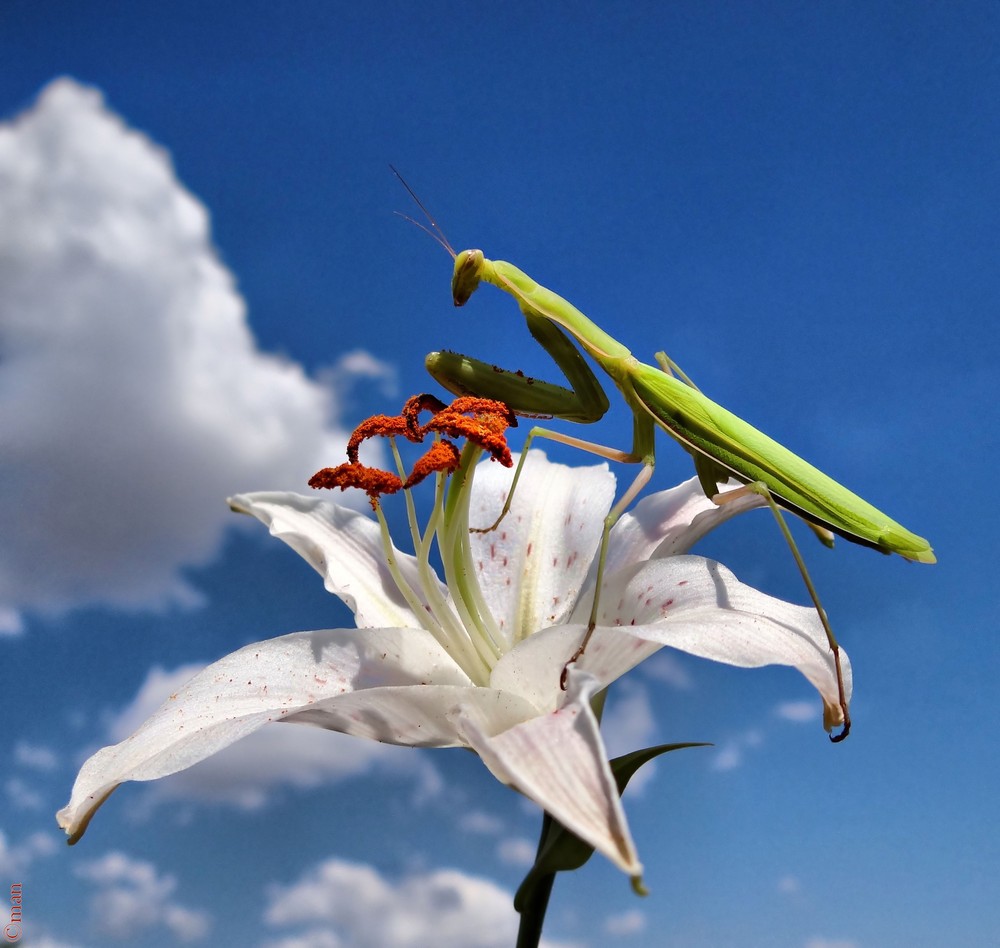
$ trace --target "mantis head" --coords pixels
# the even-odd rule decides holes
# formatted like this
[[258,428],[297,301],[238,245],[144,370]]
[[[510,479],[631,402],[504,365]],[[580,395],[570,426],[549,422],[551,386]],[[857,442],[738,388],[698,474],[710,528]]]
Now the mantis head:
[[476,249],[464,251],[456,255],[452,283],[453,302],[456,307],[463,306],[476,290],[482,278],[484,269],[484,255],[482,251]]

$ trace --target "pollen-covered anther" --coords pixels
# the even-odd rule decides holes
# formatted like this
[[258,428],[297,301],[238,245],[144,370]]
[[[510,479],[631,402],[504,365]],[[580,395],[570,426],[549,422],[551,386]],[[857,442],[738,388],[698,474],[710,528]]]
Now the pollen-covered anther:
[[501,401],[474,396],[462,396],[455,399],[448,408],[453,411],[484,417],[495,416],[503,424],[503,428],[518,426],[516,413]]
[[508,427],[516,425],[516,417],[504,403],[488,399],[469,396],[457,398],[450,406],[439,411],[420,429],[425,432],[433,431],[464,439],[479,446],[490,453],[493,459],[510,468],[513,463],[504,433]]
[[404,404],[401,415],[405,422],[408,432],[407,437],[412,441],[418,442],[423,440],[424,433],[418,419],[421,412],[429,411],[435,414],[446,409],[445,403],[435,396],[428,393],[411,396]]
[[367,419],[357,426],[349,440],[347,448],[347,455],[351,464],[357,464],[359,448],[362,442],[370,438],[378,436],[385,437],[402,436],[412,440],[422,440],[412,437],[412,429],[403,415],[395,416],[377,415]]
[[[437,440],[415,464],[405,483],[396,474],[362,465],[359,461],[359,447],[368,438],[401,436],[413,442],[421,443],[430,435],[448,435],[466,440],[481,447],[507,467],[513,466],[504,434],[507,428],[517,424],[515,416],[503,402],[468,396],[458,398],[449,406],[433,395],[427,393],[409,397],[398,416],[377,415],[363,421],[352,433],[347,448],[349,463],[319,471],[310,479],[309,486],[316,488],[360,488],[367,493],[374,507],[379,496],[415,486],[434,473],[453,473],[460,465],[460,453],[457,447],[445,439]],[[422,426],[418,417],[424,410],[432,413],[431,419]]]
[[404,489],[409,489],[415,486],[432,474],[441,472],[449,474],[458,469],[461,457],[458,448],[448,440],[441,440],[432,444],[426,453],[415,463],[409,476],[402,485]]
[[332,468],[323,469],[310,478],[308,486],[319,489],[331,489],[339,487],[342,491],[351,487],[363,489],[368,495],[374,507],[380,495],[397,493],[403,486],[399,477],[392,473],[375,468],[368,467],[359,463],[348,463]]

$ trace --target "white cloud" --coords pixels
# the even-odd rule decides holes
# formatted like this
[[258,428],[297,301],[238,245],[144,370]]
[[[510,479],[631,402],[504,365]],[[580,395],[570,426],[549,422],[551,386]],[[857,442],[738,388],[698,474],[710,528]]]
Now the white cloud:
[[344,948],[344,942],[330,930],[318,929],[312,931],[308,931],[300,935],[281,939],[277,941],[266,941],[266,948]]
[[619,687],[611,694],[601,725],[605,743],[610,757],[628,753],[649,744],[655,732],[656,724],[650,703],[647,688],[627,678],[619,683]]
[[503,839],[497,846],[497,854],[500,861],[505,864],[527,868],[534,864],[537,850],[537,842],[521,837]]
[[612,936],[619,937],[637,934],[645,930],[646,926],[646,915],[638,909],[632,909],[609,917],[605,920],[604,927],[605,933]]
[[39,745],[34,745],[22,740],[15,745],[14,753],[15,761],[19,764],[35,770],[50,772],[56,768],[58,761],[56,754],[49,748]]
[[[185,771],[150,784],[144,795],[133,801],[131,816],[143,820],[165,802],[220,803],[247,811],[258,810],[272,803],[276,795],[289,786],[308,789],[370,774],[389,775],[411,783],[415,805],[441,794],[444,785],[429,754],[310,727],[278,724],[268,726]],[[160,668],[151,669],[133,701],[109,722],[108,740],[118,742],[134,732],[158,707],[203,667],[195,663],[168,672]]]
[[398,394],[397,375],[394,367],[363,350],[353,350],[342,355],[331,368],[322,370],[318,374],[319,380],[346,398],[349,394],[344,383],[362,380],[376,383],[380,393],[386,397],[392,397]]
[[796,723],[815,723],[819,716],[820,712],[815,702],[803,700],[780,703],[774,710],[775,715],[784,720]]
[[859,948],[858,942],[852,939],[828,939],[819,937],[815,937],[807,940],[802,948]]
[[641,667],[644,676],[666,683],[678,690],[688,691],[693,689],[693,683],[685,665],[679,659],[676,654],[667,650],[662,650],[644,663]]
[[[656,731],[656,720],[650,703],[648,689],[633,680],[626,679],[620,683],[609,699],[601,727],[609,757],[620,756],[653,744]],[[643,765],[631,778],[627,790],[631,795],[639,796],[657,773],[657,761],[653,760]]]
[[721,772],[731,770],[741,766],[743,759],[743,752],[741,747],[735,742],[730,741],[717,748],[712,759],[712,769]]
[[459,828],[462,832],[486,835],[498,835],[503,829],[503,821],[493,815],[480,810],[465,811],[459,818]]
[[44,801],[41,795],[23,780],[17,777],[10,777],[4,784],[5,793],[15,809],[35,811],[43,809]]
[[800,881],[795,876],[787,875],[782,877],[778,880],[777,887],[778,892],[785,895],[794,895],[799,893],[801,889]]
[[120,939],[132,939],[153,928],[165,927],[179,940],[187,942],[205,939],[212,925],[208,912],[190,909],[170,899],[178,883],[172,875],[161,875],[151,863],[133,859],[120,852],[110,852],[100,859],[81,864],[74,871],[77,876],[94,884],[98,890],[90,899],[92,925],[98,934]]
[[69,942],[54,938],[43,931],[35,924],[32,928],[30,944],[31,948],[79,948],[79,943],[75,942]]
[[[518,917],[512,906],[512,894],[489,880],[446,868],[407,876],[396,882],[383,877],[374,867],[331,858],[315,866],[291,885],[269,885],[266,895],[265,924],[282,929],[285,939],[268,943],[269,948],[337,948],[342,944],[357,948],[421,948],[430,944],[438,948],[508,948],[516,939]],[[307,931],[300,937],[283,930],[299,925]],[[549,948],[558,948],[553,941],[542,941]]]
[[0,876],[15,877],[22,875],[37,858],[52,855],[57,849],[57,844],[51,835],[41,832],[33,833],[18,845],[9,845],[5,833],[0,829]]
[[[12,608],[0,605],[0,636],[13,636],[20,635],[24,630],[24,625],[23,620],[19,612]],[[0,368],[2,368],[2,361],[0,361]]]
[[[5,468],[0,517],[0,632],[17,632],[20,612],[34,609],[55,613],[92,602],[137,610],[198,603],[200,595],[183,576],[182,568],[209,562],[217,552],[225,526],[235,520],[224,499],[238,490],[301,488],[310,474],[342,453],[346,435],[335,428],[336,402],[330,387],[309,378],[298,364],[260,351],[247,324],[244,302],[213,248],[207,210],[178,182],[168,154],[107,109],[98,92],[63,78],[48,85],[32,108],[0,129],[0,435]],[[340,367],[340,374],[387,375],[386,367],[356,352]]]
[[718,747],[708,749],[714,751],[711,766],[713,770],[721,772],[731,770],[740,766],[743,762],[746,751],[760,746],[763,741],[763,736],[759,730],[751,729],[743,733],[729,738]]

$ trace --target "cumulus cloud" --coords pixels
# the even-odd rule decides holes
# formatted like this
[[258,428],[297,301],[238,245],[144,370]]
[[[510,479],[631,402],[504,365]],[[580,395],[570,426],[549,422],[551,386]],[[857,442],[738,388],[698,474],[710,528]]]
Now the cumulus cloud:
[[[151,783],[132,803],[131,816],[141,821],[165,803],[220,804],[251,812],[268,806],[287,788],[309,789],[363,776],[397,777],[413,786],[413,802],[418,805],[441,794],[444,784],[429,754],[305,726],[274,724],[253,734],[187,770]],[[116,743],[129,735],[173,693],[180,689],[202,666],[193,663],[171,671],[153,667],[132,702],[109,721],[108,740]],[[268,767],[260,767],[261,760],[268,761]]]
[[189,908],[171,899],[178,882],[173,876],[159,873],[151,863],[133,859],[120,852],[110,852],[100,859],[81,864],[74,871],[77,876],[95,885],[98,891],[91,897],[91,922],[97,934],[118,939],[133,939],[153,929],[166,928],[178,941],[187,942],[205,939],[211,927],[211,917],[206,911]]
[[24,611],[58,612],[92,603],[135,609],[195,604],[200,598],[181,570],[212,560],[231,515],[224,498],[239,490],[301,487],[305,476],[342,452],[345,434],[337,429],[334,383],[354,374],[385,379],[389,370],[365,353],[353,353],[320,384],[291,361],[260,351],[249,328],[244,301],[213,248],[207,209],[178,182],[168,154],[113,113],[95,90],[63,78],[48,85],[30,110],[0,127],[0,447],[4,484],[0,507],[0,633],[17,633]]
[[[268,943],[270,947],[337,948],[342,944],[358,948],[422,948],[428,944],[440,948],[506,948],[516,941],[518,918],[512,906],[512,894],[491,881],[446,868],[408,876],[396,882],[382,876],[374,867],[331,858],[317,865],[292,884],[268,886],[264,916],[266,925],[283,930],[284,939]],[[306,929],[300,936],[287,931],[292,926]],[[546,948],[558,948],[557,943],[542,940]]]

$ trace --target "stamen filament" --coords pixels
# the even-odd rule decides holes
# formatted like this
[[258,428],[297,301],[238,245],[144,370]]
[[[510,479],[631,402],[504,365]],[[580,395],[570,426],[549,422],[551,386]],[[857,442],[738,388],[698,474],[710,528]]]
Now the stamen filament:
[[482,454],[482,448],[469,442],[463,450],[460,468],[454,473],[445,503],[446,511],[439,541],[446,580],[468,629],[477,631],[475,645],[482,658],[491,669],[505,650],[500,630],[484,600],[474,564],[469,539],[468,514],[474,465]]
[[484,684],[488,681],[491,664],[483,658],[473,644],[473,639],[466,624],[462,620],[458,602],[453,599],[450,603],[441,593],[436,574],[430,564],[430,554],[442,516],[446,475],[440,473],[436,478],[435,495],[427,527],[415,551],[424,593],[429,607],[442,626],[442,632],[455,641],[457,647],[469,660],[460,663],[470,678],[478,684]]
[[[424,625],[477,685],[487,682],[492,663],[485,661],[474,646],[466,628],[456,615],[451,603],[441,594],[436,575],[430,564],[431,543],[435,534],[430,524],[425,532],[421,534],[411,491],[404,490],[408,522],[419,574],[423,600],[420,604],[420,615],[425,616]],[[445,477],[442,473],[438,478],[431,515],[432,522],[439,522]],[[389,441],[401,480],[405,480],[406,474],[394,437],[390,437]],[[391,541],[386,526],[383,530],[383,546],[388,542],[387,555],[391,555]],[[411,588],[397,571],[392,574],[398,586],[401,580],[416,598]],[[407,592],[401,588],[401,593],[407,598]]]

